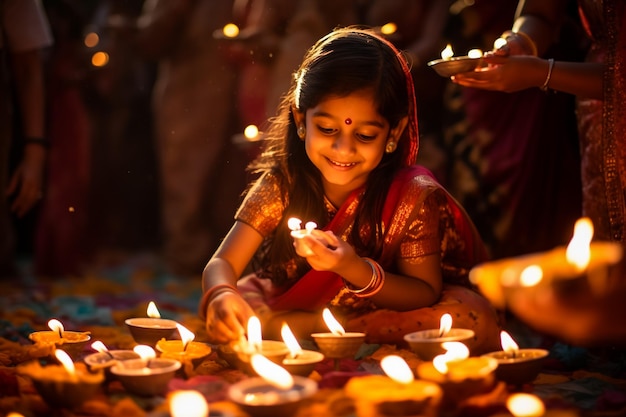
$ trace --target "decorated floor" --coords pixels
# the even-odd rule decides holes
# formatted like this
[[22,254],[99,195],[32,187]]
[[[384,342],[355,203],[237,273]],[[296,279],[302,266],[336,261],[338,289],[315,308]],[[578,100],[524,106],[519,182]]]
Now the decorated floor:
[[[61,409],[43,400],[29,377],[19,373],[20,365],[35,360],[44,364],[53,362],[47,352],[40,351],[28,338],[33,331],[46,330],[48,320],[55,318],[62,322],[66,330],[90,332],[91,341],[100,340],[110,349],[131,349],[136,344],[123,321],[129,317],[145,317],[148,303],[154,300],[162,317],[176,320],[196,335],[196,341],[203,342],[204,326],[196,314],[200,291],[200,280],[181,280],[164,273],[153,257],[138,257],[122,265],[99,269],[84,276],[52,281],[30,275],[20,282],[0,282],[0,416],[15,412],[28,417],[56,415],[75,416],[169,416],[171,395],[179,390],[193,389],[202,393],[209,403],[212,416],[246,416],[246,412],[229,401],[226,394],[229,386],[250,377],[229,365],[213,345],[211,354],[199,363],[181,368],[161,395],[143,396],[128,392],[117,379],[107,380],[93,396],[72,409]],[[516,391],[533,393],[542,399],[551,415],[570,416],[626,416],[626,354],[622,351],[609,348],[594,351],[569,346],[542,338],[512,319],[506,325],[521,347],[544,347],[550,350],[550,354],[537,378],[530,384],[515,387],[500,383],[488,392],[470,398],[446,411],[445,415],[484,416],[506,413],[505,400],[510,393]],[[372,374],[382,374],[379,360],[390,354],[400,354],[413,369],[422,362],[411,351],[390,346],[362,345],[354,359],[342,359],[338,364],[328,359],[318,364],[309,377],[318,383],[319,392],[305,401],[290,416],[356,416],[363,412],[357,410],[358,400],[347,394],[345,387],[349,380]],[[88,345],[82,355],[93,353]]]

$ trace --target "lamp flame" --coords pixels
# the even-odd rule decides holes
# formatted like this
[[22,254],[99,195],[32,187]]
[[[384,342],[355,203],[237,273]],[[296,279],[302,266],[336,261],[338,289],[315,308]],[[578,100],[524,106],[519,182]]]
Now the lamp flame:
[[397,30],[397,26],[394,22],[390,22],[385,24],[380,28],[381,33],[385,35],[389,35],[394,34]]
[[545,407],[542,401],[537,396],[526,393],[515,393],[508,397],[506,404],[508,410],[516,417],[539,417],[545,415]]
[[448,313],[446,313],[441,316],[440,320],[439,337],[445,336],[450,330],[452,327],[452,316]]
[[506,352],[510,354],[514,357],[516,356],[519,350],[519,346],[509,334],[505,331],[501,331],[500,336],[502,349]]
[[228,23],[223,27],[222,31],[225,37],[229,38],[233,38],[238,36],[240,31],[238,26],[232,23]]
[[261,324],[259,318],[255,316],[251,316],[248,321],[247,326],[247,331],[248,345],[250,349],[254,352],[260,352],[262,347],[262,337]]
[[60,321],[56,319],[52,319],[48,321],[48,326],[53,332],[57,332],[60,338],[63,338],[64,327]]
[[288,228],[293,231],[296,231],[301,229],[302,222],[300,219],[293,217],[291,218],[289,218],[287,224],[288,224]]
[[483,55],[483,51],[480,49],[470,49],[472,50],[468,51],[467,56],[470,58],[481,58]]
[[453,50],[450,44],[446,44],[448,45],[441,51],[441,55],[442,59],[446,60],[452,58],[452,57],[454,54]]
[[97,351],[97,352],[104,353],[108,352],[108,350],[106,346],[102,342],[98,340],[99,341],[95,341],[91,344],[91,348]]
[[150,301],[150,302],[147,309],[147,313],[148,317],[155,318],[161,318],[160,312],[159,311],[156,306],[156,304],[152,301]]
[[317,228],[317,224],[315,222],[311,221],[310,221],[305,224],[305,228],[309,234],[311,231]]
[[141,359],[148,360],[148,361],[156,357],[156,353],[152,347],[145,345],[138,345],[133,348],[134,352],[138,354],[141,358]]
[[170,400],[170,413],[172,417],[205,417],[209,415],[209,406],[207,401],[203,395],[199,391],[193,390],[180,390],[173,393]]
[[569,264],[573,264],[580,272],[588,266],[591,254],[590,253],[590,243],[593,237],[594,231],[593,225],[590,219],[586,217],[583,217],[576,221],[574,228],[574,233],[572,238],[566,249],[566,258]]
[[392,379],[400,383],[405,384],[411,383],[414,379],[414,375],[410,368],[406,362],[402,357],[395,355],[389,355],[384,357],[381,361],[381,366],[384,372]]
[[340,336],[345,334],[345,330],[341,325],[335,318],[331,312],[328,308],[324,308],[322,315],[325,323],[331,332],[336,335]]
[[195,334],[186,328],[182,325],[176,322],[176,326],[179,332],[183,346],[183,351],[185,351],[190,342],[194,340],[195,336]]
[[531,287],[537,285],[543,278],[543,269],[538,265],[530,265],[523,269],[520,275],[520,285],[524,287]]
[[255,141],[259,139],[259,130],[257,126],[253,124],[246,126],[243,133],[245,138],[249,141]]
[[442,347],[446,350],[446,354],[437,355],[433,360],[433,365],[439,372],[443,374],[447,374],[448,370],[448,363],[454,361],[462,360],[469,357],[469,350],[467,346],[461,342],[443,342]]
[[283,340],[287,346],[290,352],[290,357],[294,359],[297,355],[302,353],[302,349],[296,338],[293,334],[290,328],[287,323],[283,323],[281,329],[281,335]]
[[274,386],[281,389],[290,389],[294,384],[294,380],[291,374],[285,369],[279,365],[273,362],[261,354],[256,353],[251,356],[251,364],[256,373],[269,383]]
[[75,366],[72,360],[68,354],[64,351],[60,349],[56,349],[55,354],[56,358],[60,361],[63,366],[70,375],[75,375],[76,369],[75,371]]

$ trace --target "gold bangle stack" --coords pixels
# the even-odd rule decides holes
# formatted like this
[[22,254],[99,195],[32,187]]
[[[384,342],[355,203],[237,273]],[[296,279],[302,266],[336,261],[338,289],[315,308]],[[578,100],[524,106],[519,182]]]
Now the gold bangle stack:
[[370,297],[378,293],[382,288],[384,284],[385,278],[385,273],[381,266],[375,261],[370,258],[365,257],[361,258],[370,266],[372,270],[372,274],[371,278],[369,282],[365,287],[358,289],[354,289],[351,284],[344,279],[344,284],[347,290],[351,293],[358,297]]

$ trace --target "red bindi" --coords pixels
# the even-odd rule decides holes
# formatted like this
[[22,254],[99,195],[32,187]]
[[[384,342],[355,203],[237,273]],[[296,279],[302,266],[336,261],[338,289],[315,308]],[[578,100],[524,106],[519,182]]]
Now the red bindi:
[[345,122],[346,125],[350,125],[352,122],[351,118],[346,118],[344,122]]

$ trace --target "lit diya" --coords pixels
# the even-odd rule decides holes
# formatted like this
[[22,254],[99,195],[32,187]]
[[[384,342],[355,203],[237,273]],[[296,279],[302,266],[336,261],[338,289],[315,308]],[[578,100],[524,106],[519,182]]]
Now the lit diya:
[[132,350],[109,350],[104,343],[98,340],[93,342],[90,347],[97,352],[86,356],[84,361],[92,371],[103,369],[106,374],[110,374],[110,368],[118,362],[131,359],[137,359],[141,357],[138,354]]
[[169,401],[170,417],[209,417],[209,405],[205,397],[200,392],[193,390],[180,390],[171,394]]
[[387,355],[381,361],[381,367],[386,375],[372,375],[351,378],[345,386],[345,393],[355,401],[357,417],[417,416],[434,417],[439,415],[439,408],[443,395],[441,388],[436,383],[422,380],[416,380],[413,373],[404,359],[396,355]]
[[303,252],[306,256],[314,254],[313,252],[307,244],[302,240],[306,236],[310,236],[313,230],[317,229],[317,224],[311,221],[307,222],[304,229],[301,227],[302,221],[297,218],[293,217],[288,219],[288,226],[291,231],[290,233],[294,240],[295,244],[299,251]]
[[318,347],[325,357],[334,359],[336,368],[338,365],[338,360],[343,358],[354,357],[365,340],[365,333],[359,332],[346,332],[343,327],[336,319],[328,308],[323,309],[323,318],[330,332],[318,333],[314,333],[311,335]]
[[37,344],[45,345],[49,345],[51,350],[58,349],[65,350],[73,359],[78,359],[82,353],[87,343],[91,338],[89,332],[85,332],[69,331],[65,330],[63,325],[58,319],[52,319],[48,321],[49,330],[32,332],[29,336],[30,340]]
[[53,353],[61,365],[49,365],[43,366],[37,361],[32,361],[17,366],[17,372],[30,378],[36,390],[49,406],[70,409],[78,408],[87,400],[96,394],[104,380],[103,371],[93,373],[88,371],[85,365],[81,363],[74,364],[70,356],[64,350],[58,349]]
[[281,335],[290,352],[287,355],[282,361],[282,366],[289,372],[294,375],[307,376],[314,370],[316,365],[324,359],[324,355],[320,352],[309,350],[303,350],[287,324],[283,323],[281,330]]
[[430,361],[438,355],[444,354],[446,350],[441,346],[445,342],[458,342],[467,343],[476,336],[474,331],[470,329],[456,328],[452,328],[452,316],[446,313],[441,316],[439,329],[429,329],[410,333],[405,335],[404,339],[408,344],[411,350],[419,356],[423,360]]
[[417,374],[422,379],[436,383],[443,389],[443,406],[455,406],[469,397],[490,392],[496,385],[495,371],[498,365],[498,360],[488,357],[469,357],[469,349],[462,342],[444,342],[443,346],[447,353],[435,357],[432,362],[422,362],[417,367]]
[[482,67],[483,63],[482,57],[483,55],[482,51],[478,49],[471,49],[466,56],[453,57],[454,53],[450,44],[448,44],[441,53],[441,59],[439,59],[428,62],[428,66],[433,68],[440,76],[447,78],[463,72],[469,72],[481,67]]
[[260,354],[254,353],[250,359],[251,365],[259,377],[248,378],[230,386],[228,390],[228,398],[253,417],[272,417],[291,416],[295,415],[302,401],[314,395],[318,389],[316,381],[300,376],[293,376],[285,369]]
[[532,382],[538,375],[542,367],[544,360],[548,355],[550,351],[543,349],[535,349],[529,348],[520,350],[518,345],[510,335],[505,330],[500,333],[502,351],[491,352],[481,356],[495,358],[498,362],[498,367],[496,370],[496,377],[501,380],[509,384],[520,385]]
[[181,368],[181,363],[175,359],[165,358],[156,358],[156,353],[150,346],[144,345],[136,345],[133,350],[140,356],[140,359],[132,359],[117,363],[111,367],[111,373],[115,375],[120,381],[126,390],[134,394],[142,396],[154,396],[161,395],[166,391],[168,383],[174,376],[176,371]]
[[159,311],[154,302],[150,301],[147,310],[148,317],[144,318],[131,318],[124,320],[132,336],[136,343],[153,346],[160,340],[169,338],[173,335],[177,328],[177,321],[166,319],[162,319]]
[[181,340],[167,340],[163,339],[158,341],[155,348],[161,353],[161,358],[168,358],[177,360],[181,362],[185,368],[186,375],[191,377],[193,366],[198,366],[211,352],[211,348],[208,344],[194,341],[195,337],[194,333],[190,331],[179,323],[176,324]]
[[558,288],[584,283],[589,286],[590,291],[599,293],[606,291],[606,287],[610,268],[622,259],[622,246],[617,242],[591,242],[594,230],[592,222],[587,218],[581,218],[575,224],[573,236],[567,247],[558,247],[549,251],[531,254],[484,263],[473,268],[470,272],[470,279],[496,308],[505,308],[511,293],[515,291],[533,292],[538,286],[552,285]]

